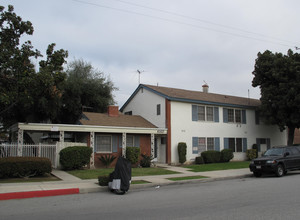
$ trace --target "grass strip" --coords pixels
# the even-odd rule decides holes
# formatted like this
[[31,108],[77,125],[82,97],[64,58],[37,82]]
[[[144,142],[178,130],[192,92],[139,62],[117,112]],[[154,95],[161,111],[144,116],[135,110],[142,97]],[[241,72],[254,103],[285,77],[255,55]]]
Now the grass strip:
[[234,169],[249,168],[250,161],[239,161],[237,162],[219,163],[206,164],[192,165],[188,165],[183,167],[186,168],[190,169],[190,171],[195,172],[201,172],[210,171],[223,170]]
[[132,184],[146,184],[150,183],[150,182],[143,180],[135,180],[130,183]]

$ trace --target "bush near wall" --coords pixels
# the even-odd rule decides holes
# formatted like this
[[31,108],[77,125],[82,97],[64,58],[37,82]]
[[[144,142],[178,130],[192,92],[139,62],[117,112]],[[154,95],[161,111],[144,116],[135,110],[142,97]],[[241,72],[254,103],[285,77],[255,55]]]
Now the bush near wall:
[[255,149],[247,149],[246,154],[248,160],[252,160],[256,158],[257,158],[257,150]]
[[212,150],[208,151],[205,151],[201,153],[201,154],[202,159],[203,157],[204,163],[219,163],[221,160],[221,152]]
[[233,151],[230,149],[225,149],[221,150],[221,162],[229,162],[232,158],[233,160],[234,154],[233,156]]
[[88,164],[89,164],[91,155],[92,153],[92,148],[85,146],[75,146],[71,147],[67,147],[60,151],[60,163],[62,166],[64,170],[70,170],[79,169]]
[[126,159],[128,159],[131,163],[133,165],[137,164],[138,160],[139,162],[140,148],[138,147],[126,147]]
[[24,177],[27,177],[43,175],[46,173],[51,173],[52,169],[52,167],[50,159],[46,158],[36,157],[10,157],[6,158],[1,158],[0,161],[0,178]]
[[186,143],[182,142],[179,142],[181,143],[178,143],[178,151],[179,159],[179,163],[183,164],[186,160],[186,153],[187,147]]
[[202,157],[200,156],[199,156],[195,158],[195,164],[204,164],[204,161]]

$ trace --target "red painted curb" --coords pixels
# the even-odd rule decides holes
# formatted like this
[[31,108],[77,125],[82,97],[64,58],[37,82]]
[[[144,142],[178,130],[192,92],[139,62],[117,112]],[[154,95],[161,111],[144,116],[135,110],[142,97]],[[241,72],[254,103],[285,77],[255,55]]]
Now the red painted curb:
[[39,197],[56,196],[60,195],[79,194],[79,188],[71,188],[69,189],[64,189],[50,190],[36,191],[20,192],[6,193],[0,194],[0,200],[20,199]]

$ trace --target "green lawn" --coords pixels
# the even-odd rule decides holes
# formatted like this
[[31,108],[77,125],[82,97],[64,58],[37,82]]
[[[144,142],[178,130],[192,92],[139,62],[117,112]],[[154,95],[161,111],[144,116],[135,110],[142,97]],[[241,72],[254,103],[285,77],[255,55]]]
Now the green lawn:
[[248,168],[250,163],[249,161],[240,161],[238,162],[220,163],[207,164],[195,165],[188,165],[183,167],[188,168],[192,171],[195,172],[202,172],[209,171],[222,170],[235,169]]
[[[97,179],[98,177],[99,176],[104,175],[108,175],[115,169],[111,168],[107,168],[105,169],[92,169],[78,170],[66,171],[70,174],[82,179]],[[156,167],[154,168],[132,168],[132,176],[141,176],[160,175],[171,174],[175,174],[178,172],[170,171],[162,168],[158,168]]]

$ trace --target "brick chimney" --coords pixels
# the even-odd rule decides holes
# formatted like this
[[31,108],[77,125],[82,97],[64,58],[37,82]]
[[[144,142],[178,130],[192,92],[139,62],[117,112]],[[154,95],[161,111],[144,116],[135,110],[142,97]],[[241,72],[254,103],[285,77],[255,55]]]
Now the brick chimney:
[[208,93],[209,86],[207,84],[203,84],[205,85],[202,85],[202,89],[204,93]]
[[113,117],[118,117],[119,115],[119,107],[117,106],[108,106],[108,116]]

